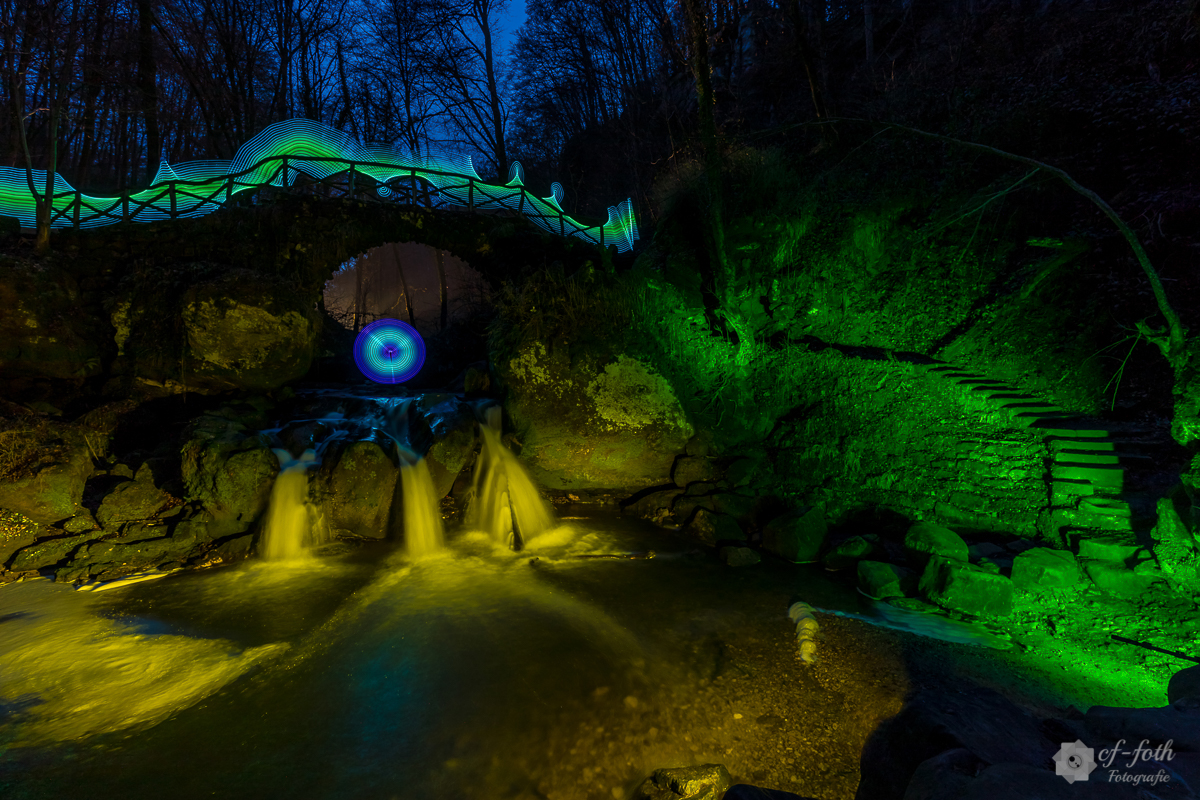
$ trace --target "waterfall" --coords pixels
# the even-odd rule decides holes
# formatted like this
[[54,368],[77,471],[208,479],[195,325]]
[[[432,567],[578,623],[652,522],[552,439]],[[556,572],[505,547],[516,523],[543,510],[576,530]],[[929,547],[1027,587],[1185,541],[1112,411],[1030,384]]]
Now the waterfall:
[[317,512],[308,497],[308,467],[316,462],[315,450],[307,450],[297,459],[293,459],[287,449],[272,450],[279,460],[281,469],[273,487],[265,520],[260,551],[265,560],[292,560],[310,558],[309,548],[312,544],[313,520]]
[[554,516],[514,454],[503,445],[500,439],[501,410],[498,405],[486,409],[485,422],[480,426],[483,438],[483,445],[473,478],[473,490],[470,520],[473,527],[487,532],[496,540],[518,550],[527,541],[554,526]]
[[401,460],[400,473],[402,493],[405,548],[411,558],[418,558],[436,553],[443,549],[444,532],[439,504],[427,462],[410,451],[401,449]]

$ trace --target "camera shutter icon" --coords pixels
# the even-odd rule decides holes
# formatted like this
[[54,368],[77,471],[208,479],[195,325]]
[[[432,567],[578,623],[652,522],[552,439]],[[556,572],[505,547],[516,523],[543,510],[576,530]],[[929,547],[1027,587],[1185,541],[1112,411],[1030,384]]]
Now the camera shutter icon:
[[1056,775],[1061,776],[1071,785],[1076,781],[1087,781],[1091,772],[1096,768],[1093,749],[1088,747],[1079,739],[1072,743],[1063,743],[1060,749],[1053,758],[1056,764],[1055,769]]

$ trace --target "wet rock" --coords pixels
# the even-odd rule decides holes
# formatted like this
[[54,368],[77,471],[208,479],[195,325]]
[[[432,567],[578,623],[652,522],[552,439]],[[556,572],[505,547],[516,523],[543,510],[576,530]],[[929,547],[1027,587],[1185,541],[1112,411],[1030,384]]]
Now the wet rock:
[[921,594],[930,601],[947,608],[978,616],[1006,616],[1012,612],[1014,587],[1010,580],[963,561],[935,555],[930,560],[921,577],[919,587]]
[[320,329],[320,319],[313,305],[313,299],[280,278],[247,270],[230,270],[215,279],[192,287],[183,295],[181,311],[189,357],[186,378],[189,388],[213,391],[233,389],[273,389],[306,374],[311,364]]
[[89,509],[84,508],[77,514],[61,523],[61,528],[68,533],[82,533],[98,529],[99,525]]
[[424,422],[433,440],[425,452],[436,495],[440,498],[448,494],[462,469],[472,458],[478,443],[477,424],[473,409],[456,398],[448,396],[430,396],[425,397],[439,397],[437,402],[429,403],[427,408],[425,398],[418,402],[418,408],[423,414]]
[[138,470],[135,479],[119,483],[104,497],[96,514],[98,523],[107,530],[116,530],[126,523],[167,517],[179,513],[183,502],[155,485],[152,465],[147,464]]
[[397,467],[375,441],[353,441],[334,453],[328,453],[318,475],[318,494],[321,506],[325,509],[330,527],[348,532],[352,536],[366,538],[384,538],[387,534],[392,502],[399,473]]
[[826,570],[836,571],[853,567],[861,560],[869,558],[876,553],[879,547],[879,537],[873,533],[865,536],[853,536],[841,542],[822,557],[822,564]]
[[910,527],[905,536],[904,543],[906,554],[911,564],[918,569],[924,569],[932,556],[939,556],[958,561],[967,562],[969,554],[966,543],[958,534],[947,528],[928,522],[919,522]]
[[63,452],[54,454],[45,462],[33,468],[32,473],[0,483],[0,507],[18,512],[37,523],[50,524],[75,516],[80,510],[84,487],[93,470],[92,458],[84,447],[72,447]]
[[675,460],[672,471],[671,476],[676,486],[684,488],[698,482],[713,482],[719,474],[710,458],[697,456],[680,456]]
[[[860,800],[903,800],[906,789],[921,764],[949,750],[963,749],[982,762],[990,764],[1015,763],[1043,770],[1062,743],[1049,740],[1032,716],[995,691],[981,686],[967,684],[955,690],[947,687],[917,689],[897,715],[881,723],[865,744],[860,763],[861,780],[856,797]],[[961,753],[955,759],[966,759]]]
[[1083,576],[1074,555],[1070,551],[1047,548],[1032,548],[1022,552],[1013,559],[1011,578],[1014,585],[1019,588],[1029,590],[1069,588],[1078,584]]
[[794,563],[811,563],[817,561],[826,539],[828,531],[824,515],[820,509],[811,507],[786,514],[773,520],[764,528],[762,543],[764,549]]
[[520,456],[534,481],[552,490],[611,489],[630,493],[667,482],[677,455],[683,451],[694,430],[668,381],[645,363],[627,355],[598,351],[568,352],[564,344],[551,349],[537,341],[522,348],[512,359],[498,365],[498,376],[508,391],[507,409],[522,444]]
[[634,793],[635,800],[720,800],[732,783],[731,777],[723,765],[715,764],[706,764],[699,766],[656,770]]
[[91,541],[102,535],[102,531],[97,530],[89,533],[43,538],[17,552],[10,563],[10,569],[20,572],[50,568],[66,562]]
[[745,540],[745,534],[733,518],[701,508],[697,510],[692,519],[686,527],[686,531],[710,544],[728,540]]
[[623,506],[623,510],[643,518],[660,520],[670,515],[674,501],[684,493],[682,489],[673,489],[656,491],[645,495],[633,502]]
[[859,588],[868,596],[877,599],[900,597],[913,593],[916,589],[917,577],[914,571],[904,567],[885,562],[862,560],[857,563],[857,576]]
[[185,432],[181,456],[181,473],[186,492],[185,499],[201,504],[211,514],[210,533],[214,538],[245,532],[265,511],[279,466],[278,460],[262,439],[248,431],[241,423],[206,413],[194,421]]
[[719,554],[722,560],[729,566],[733,567],[750,566],[761,562],[761,558],[757,552],[752,549],[745,547],[737,547],[728,546],[720,548]]
[[161,537],[127,544],[110,540],[93,542],[82,549],[72,561],[71,566],[76,570],[86,567],[91,579],[112,579],[133,573],[168,565],[173,566],[185,562],[205,540],[194,528],[185,525],[168,536],[166,528],[160,528]]

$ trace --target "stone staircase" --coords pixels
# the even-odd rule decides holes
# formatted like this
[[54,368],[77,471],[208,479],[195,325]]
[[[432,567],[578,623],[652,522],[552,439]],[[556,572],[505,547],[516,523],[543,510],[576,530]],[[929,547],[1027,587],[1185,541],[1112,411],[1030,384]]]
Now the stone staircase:
[[1153,466],[1153,455],[1163,445],[1145,431],[1135,430],[1120,423],[1103,422],[1076,415],[1000,381],[980,375],[948,363],[934,361],[926,365],[927,372],[952,384],[967,406],[1041,435],[1047,447],[1046,474],[1049,501],[1039,523],[1043,535],[1075,547],[1079,538],[1108,540],[1137,549],[1140,536],[1154,524],[1154,496],[1144,491],[1144,476]]

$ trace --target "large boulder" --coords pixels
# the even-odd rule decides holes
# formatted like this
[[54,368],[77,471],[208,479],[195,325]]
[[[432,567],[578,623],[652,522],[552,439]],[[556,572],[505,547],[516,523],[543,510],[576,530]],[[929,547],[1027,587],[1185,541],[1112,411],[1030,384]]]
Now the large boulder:
[[858,586],[867,596],[876,599],[883,599],[891,597],[903,597],[911,594],[916,590],[917,577],[913,570],[886,562],[867,560],[860,560],[857,565]]
[[320,330],[320,318],[311,297],[297,291],[293,285],[279,278],[246,270],[231,270],[217,278],[192,287],[182,297],[181,316],[185,331],[188,361],[183,379],[186,386],[218,391],[232,389],[270,389],[304,376],[310,367]]
[[958,534],[948,528],[927,522],[920,522],[911,526],[905,535],[904,546],[907,556],[914,567],[923,569],[932,556],[941,556],[946,558],[964,562],[968,561],[969,555],[968,546]]
[[507,408],[521,444],[520,456],[535,482],[554,490],[616,489],[631,493],[669,481],[676,456],[683,452],[694,431],[669,382],[646,363],[625,354],[569,353],[566,343],[556,343],[552,349],[536,341],[521,348],[514,357],[498,365],[498,372],[508,392]]
[[1007,578],[966,562],[940,556],[932,556],[922,575],[919,586],[922,595],[930,601],[947,608],[978,616],[1007,616],[1013,609],[1014,584]]
[[105,344],[109,336],[104,320],[90,316],[82,306],[82,299],[76,282],[52,260],[35,263],[0,258],[0,381],[9,397],[36,391],[38,382],[48,380],[55,386],[78,385],[85,379],[101,373]]
[[265,511],[279,466],[278,460],[262,438],[250,431],[241,422],[214,414],[205,414],[193,422],[185,433],[181,467],[187,500],[200,504],[210,515],[210,533],[214,538],[246,532]]
[[776,518],[766,525],[762,533],[762,545],[764,549],[793,563],[811,563],[817,561],[826,540],[828,530],[823,511],[819,508],[811,507],[792,512]]
[[38,523],[49,524],[74,516],[80,512],[84,487],[93,470],[92,458],[83,446],[58,448],[45,451],[44,456],[17,476],[0,483],[0,508],[16,511]]
[[455,396],[440,394],[426,394],[415,405],[431,440],[425,453],[436,495],[440,498],[448,494],[460,472],[472,459],[479,443],[477,430],[478,426],[473,409]]
[[397,467],[376,442],[368,440],[352,442],[332,453],[327,453],[318,478],[318,491],[330,528],[336,533],[366,538],[384,538],[387,534],[392,502],[399,473]]
[[1032,548],[1014,556],[1010,579],[1016,587],[1027,590],[1056,589],[1073,587],[1082,580],[1082,573],[1074,555],[1069,551],[1046,548]]
[[158,522],[179,512],[183,501],[156,485],[152,463],[147,462],[140,467],[134,478],[117,484],[104,496],[95,516],[98,523],[107,531],[115,531],[131,523]]

